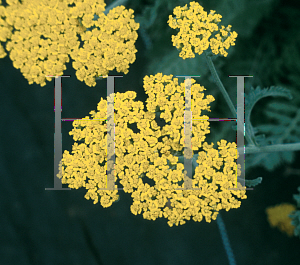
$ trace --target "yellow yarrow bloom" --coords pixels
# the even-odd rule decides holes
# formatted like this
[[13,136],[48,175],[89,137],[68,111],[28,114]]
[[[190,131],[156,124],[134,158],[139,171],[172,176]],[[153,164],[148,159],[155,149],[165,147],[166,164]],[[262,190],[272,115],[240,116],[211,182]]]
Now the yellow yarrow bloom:
[[[194,105],[196,98],[192,98],[192,112],[197,113],[196,117],[202,120],[192,121],[192,151],[199,151],[196,170],[192,180],[193,190],[184,190],[184,165],[178,161],[178,156],[183,155],[184,143],[184,124],[182,119],[184,115],[184,103],[182,99],[184,92],[184,82],[178,85],[178,79],[163,75],[160,73],[154,76],[145,76],[144,85],[147,94],[152,95],[151,100],[145,104],[148,109],[150,101],[154,108],[163,111],[170,112],[168,117],[161,115],[167,124],[161,128],[155,121],[156,115],[150,110],[144,110],[143,102],[135,101],[136,92],[116,93],[114,98],[115,108],[115,181],[119,180],[125,192],[132,194],[133,202],[131,208],[132,214],[143,214],[144,219],[153,220],[163,217],[168,219],[168,226],[183,224],[188,220],[200,221],[204,219],[208,222],[215,220],[221,208],[227,210],[240,207],[241,202],[237,199],[246,199],[245,191],[237,181],[237,176],[240,172],[235,161],[238,155],[235,143],[228,143],[224,140],[218,143],[219,150],[213,148],[213,144],[208,145],[205,141],[205,135],[210,132],[209,127],[208,117],[201,114],[201,110],[209,110],[208,104],[215,99],[211,96],[207,96],[204,100],[203,91],[206,89],[198,84],[192,79],[192,95],[196,95],[203,99],[203,104]],[[63,153],[61,172],[62,183],[67,184],[72,188],[86,187],[87,191],[85,198],[94,200],[94,203],[100,202],[103,207],[108,207],[118,199],[118,191],[103,190],[106,186],[107,147],[106,120],[97,120],[107,118],[107,101],[102,98],[98,105],[98,111],[91,111],[92,119],[85,118],[79,121],[73,121],[74,129],[70,133],[76,141],[85,141],[80,144],[74,143],[72,154],[67,151]],[[168,102],[173,100],[178,103],[178,110],[174,107],[170,109],[157,103],[163,98]],[[140,132],[135,133],[129,126],[129,120],[123,118],[128,117],[133,118],[137,114],[140,118],[133,120]],[[239,190],[229,190],[232,188],[242,188]],[[165,91],[165,87],[172,88]],[[175,99],[171,98],[175,93]]]
[[268,218],[269,223],[271,227],[277,227],[280,231],[286,233],[289,237],[293,236],[295,227],[291,224],[292,219],[289,216],[292,212],[296,210],[296,208],[294,205],[287,203],[283,203],[272,207],[267,207],[266,211]]
[[[69,56],[74,60],[73,65],[78,79],[85,82],[89,86],[96,86],[95,77],[100,76],[107,76],[108,72],[116,68],[118,72],[128,73],[129,64],[134,63],[136,50],[134,44],[137,38],[137,31],[139,24],[135,23],[132,9],[126,10],[124,6],[119,6],[111,10],[107,16],[103,13],[106,5],[103,0],[29,0],[20,2],[16,1],[7,1],[8,6],[4,7],[0,1],[0,42],[7,42],[6,48],[15,68],[19,69],[30,84],[35,83],[45,87],[46,80],[51,81],[51,77],[45,76],[61,76],[66,68],[65,64],[70,60]],[[0,58],[6,57],[6,52],[0,44]],[[80,48],[80,39],[85,43]],[[99,18],[94,21],[94,14]],[[93,30],[87,31],[92,26]]]
[[[82,18],[82,23],[85,28],[95,27],[92,30],[83,32],[80,36],[84,42],[83,47],[76,47],[71,53],[71,57],[74,61],[73,66],[76,71],[76,75],[79,80],[84,81],[89,86],[96,86],[95,78],[99,76],[107,76],[109,72],[115,69],[119,72],[128,73],[129,64],[132,64],[136,58],[135,54],[137,51],[134,44],[138,36],[136,31],[138,30],[139,24],[134,21],[133,9],[126,10],[124,6],[119,6],[109,11],[107,16],[101,11],[96,3],[92,5],[89,5],[89,10],[84,10],[84,12],[79,15],[85,14]],[[89,14],[94,14],[98,16],[97,20]]]
[[169,26],[174,29],[179,29],[178,35],[172,35],[173,46],[180,50],[179,56],[184,59],[189,58],[194,58],[196,53],[200,55],[206,50],[210,48],[213,53],[217,55],[219,54],[225,57],[228,55],[227,51],[230,46],[234,46],[237,35],[236,31],[231,32],[231,27],[230,25],[225,28],[224,26],[219,27],[218,25],[221,20],[222,16],[218,14],[213,10],[208,14],[198,2],[192,1],[189,8],[187,6],[181,7],[177,6],[173,11],[174,17],[170,14],[168,22]]
[[6,23],[14,30],[6,45],[6,50],[10,52],[9,56],[12,61],[15,68],[19,69],[30,84],[36,83],[42,86],[46,84],[45,80],[53,80],[46,75],[63,75],[63,72],[66,68],[65,63],[69,62],[69,53],[79,42],[76,35],[80,33],[81,29],[78,20],[74,19],[69,16],[70,7],[67,5],[72,1],[48,0],[34,0],[32,1],[24,1],[21,3],[17,1],[10,2],[4,13]]

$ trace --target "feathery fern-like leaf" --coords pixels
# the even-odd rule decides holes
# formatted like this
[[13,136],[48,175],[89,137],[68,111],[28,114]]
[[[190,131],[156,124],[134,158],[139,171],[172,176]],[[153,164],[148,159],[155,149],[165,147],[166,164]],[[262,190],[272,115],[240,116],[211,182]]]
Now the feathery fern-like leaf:
[[[250,93],[245,95],[245,125],[247,130],[251,133],[251,137],[258,146],[263,146],[272,144],[276,144],[296,142],[300,141],[300,135],[297,124],[300,122],[300,112],[296,106],[285,103],[277,103],[273,102],[269,104],[263,112],[269,120],[274,120],[274,124],[258,125],[260,126],[253,127],[250,121],[250,114],[255,104],[262,98],[269,96],[279,96],[291,99],[293,98],[289,90],[281,87],[273,87],[275,86],[269,88],[271,89],[257,87],[256,89],[252,88],[251,89]],[[246,166],[247,168],[261,165],[262,166],[269,171],[271,171],[281,163],[292,163],[294,159],[294,152],[288,152],[261,153],[253,155],[249,154],[246,159]]]
[[251,123],[250,118],[251,113],[255,104],[261,99],[268,96],[278,96],[285,97],[292,100],[292,96],[289,90],[285,88],[272,86],[268,89],[268,88],[261,89],[259,86],[255,89],[252,87],[249,94],[245,94],[245,126],[246,131],[250,134],[249,136],[253,139],[255,136],[255,132]]

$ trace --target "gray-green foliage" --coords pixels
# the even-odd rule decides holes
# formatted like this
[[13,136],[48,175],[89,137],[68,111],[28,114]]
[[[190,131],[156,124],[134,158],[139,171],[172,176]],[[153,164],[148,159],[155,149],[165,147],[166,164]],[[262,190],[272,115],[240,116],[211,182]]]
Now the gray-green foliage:
[[250,180],[245,180],[245,185],[248,187],[254,187],[258,185],[259,183],[260,185],[262,181],[262,177],[258,177],[258,178]]
[[[284,97],[291,100],[292,96],[289,90],[285,88],[272,86],[268,89],[262,89],[259,87],[255,88],[257,89],[251,88],[250,93],[245,94],[245,121],[246,131],[248,131],[257,146],[263,146],[275,144],[291,143],[300,141],[300,110],[295,106],[289,102],[271,102],[262,111],[272,123],[255,126],[252,126],[250,116],[254,106],[260,99],[270,96],[277,97]],[[290,151],[278,152],[267,153],[251,154],[247,155],[246,160],[247,161],[246,165],[248,168],[260,165],[271,171],[282,162],[292,163],[294,159],[294,152]]]
[[298,187],[299,194],[296,194],[293,196],[297,203],[298,210],[294,211],[293,213],[289,215],[292,220],[292,225],[295,226],[294,233],[295,236],[299,236],[300,239],[300,187]]

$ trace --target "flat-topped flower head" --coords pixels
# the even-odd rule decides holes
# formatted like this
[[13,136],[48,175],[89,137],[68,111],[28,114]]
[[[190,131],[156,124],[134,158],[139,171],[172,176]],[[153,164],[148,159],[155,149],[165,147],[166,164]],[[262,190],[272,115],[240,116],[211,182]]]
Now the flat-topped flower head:
[[[124,6],[119,6],[109,11],[107,17],[101,10],[97,13],[96,11],[97,5],[95,4],[91,6],[94,7],[91,11],[85,13],[82,18],[82,24],[87,28],[92,28],[92,29],[81,34],[81,37],[84,42],[83,47],[79,47],[73,50],[70,57],[74,60],[73,66],[76,70],[76,75],[79,80],[83,81],[89,86],[96,86],[95,78],[99,76],[107,76],[109,72],[115,69],[119,72],[126,74],[129,72],[129,65],[133,63],[136,58],[135,54],[137,51],[135,47],[135,42],[138,36],[137,31],[140,25],[134,21],[133,9],[126,10]],[[98,18],[94,20],[94,16],[89,14],[95,14]]]
[[19,69],[30,84],[36,83],[42,86],[46,84],[45,80],[52,80],[48,75],[52,76],[61,75],[66,68],[65,64],[70,61],[68,55],[73,48],[79,45],[77,34],[82,30],[77,19],[70,17],[70,12],[71,8],[68,5],[68,1],[32,0],[34,1],[12,1],[5,9],[5,22],[14,30],[7,43],[6,48],[15,68]]
[[[209,109],[208,104],[215,99],[211,96],[204,97],[203,92],[205,88],[191,80],[191,88],[193,97],[191,101],[193,118],[200,118],[192,122],[192,157],[194,152],[198,152],[197,166],[192,181],[192,190],[184,190],[184,164],[178,160],[184,155],[184,104],[185,82],[179,84],[177,78],[172,79],[172,75],[166,76],[160,73],[154,76],[144,76],[144,87],[148,95],[152,95],[147,101],[145,111],[143,102],[135,101],[136,92],[116,93],[114,99],[115,117],[115,181],[119,181],[126,193],[131,193],[133,201],[130,211],[134,214],[143,214],[144,219],[155,220],[160,217],[167,218],[169,226],[183,224],[188,220],[200,221],[204,218],[208,222],[215,219],[220,209],[227,209],[238,208],[241,203],[238,199],[246,199],[245,191],[237,181],[237,176],[241,173],[235,161],[238,155],[235,143],[228,143],[224,140],[218,143],[219,150],[213,148],[213,144],[208,145],[205,141],[205,135],[210,132],[208,118],[200,112]],[[102,189],[106,186],[107,148],[107,101],[101,98],[96,111],[91,112],[92,120],[84,119],[73,122],[74,130],[70,133],[76,141],[85,141],[80,144],[74,143],[72,154],[67,151],[63,154],[61,170],[62,183],[66,183],[72,188],[85,187],[88,191],[85,197],[101,203],[103,207],[107,207],[118,199],[117,191],[107,191]],[[167,123],[163,126],[157,124],[155,109],[160,112],[160,116]],[[130,125],[134,123],[138,131],[134,132]],[[239,190],[231,190],[231,188],[242,188]]]
[[[105,6],[104,0],[50,0],[14,1],[10,0],[7,7],[0,5],[0,42],[7,42],[6,48],[15,68],[19,69],[30,84],[36,83],[42,86],[46,85],[46,79],[51,82],[52,78],[46,76],[61,76],[66,68],[65,64],[72,58],[74,60],[73,65],[76,71],[76,77],[87,85],[96,86],[95,77],[100,76],[107,76],[108,72],[115,69],[119,72],[128,73],[129,65],[135,61],[135,42],[137,38],[137,31],[139,24],[135,23],[132,9],[127,10],[123,5],[110,10],[107,16],[104,14]],[[0,58],[4,57],[6,53],[0,44]],[[83,43],[83,47],[80,47],[80,39]]]
[[172,35],[173,46],[180,50],[179,56],[184,59],[189,58],[194,58],[196,53],[200,55],[210,48],[212,52],[217,55],[219,54],[226,57],[228,53],[227,52],[230,46],[234,46],[237,35],[236,31],[231,32],[231,27],[230,25],[225,28],[224,26],[219,27],[218,25],[221,21],[222,16],[218,14],[217,15],[213,9],[208,14],[198,2],[192,1],[189,8],[187,6],[181,7],[177,6],[173,11],[174,17],[170,14],[168,22],[169,26],[174,29],[179,29],[178,35]]

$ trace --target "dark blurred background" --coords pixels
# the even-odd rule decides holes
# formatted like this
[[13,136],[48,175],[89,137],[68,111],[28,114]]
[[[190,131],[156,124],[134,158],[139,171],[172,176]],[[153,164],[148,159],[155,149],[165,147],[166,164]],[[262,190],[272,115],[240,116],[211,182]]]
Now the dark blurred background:
[[[8,56],[0,61],[1,116],[0,173],[1,178],[0,193],[0,264],[74,264],[109,265],[196,264],[229,264],[215,220],[210,223],[189,221],[185,225],[169,228],[166,218],[153,221],[144,220],[141,215],[135,217],[130,211],[131,199],[129,194],[120,193],[120,201],[105,209],[99,203],[95,205],[84,198],[85,190],[57,191],[44,191],[53,186],[54,172],[54,80],[43,87],[29,84],[14,66]],[[279,85],[289,88],[296,98],[290,102],[298,107],[300,63],[299,2],[290,0],[239,1],[227,0],[198,1],[206,11],[212,9],[223,16],[222,24],[229,25],[239,34],[235,47],[230,48],[228,58],[218,58],[214,61],[221,79],[234,103],[236,98],[236,80],[227,75],[253,75],[253,78],[246,78],[245,85],[246,92],[252,86],[268,87],[272,85]],[[300,238],[292,238],[269,226],[265,211],[266,207],[285,202],[296,204],[292,197],[300,183],[299,173],[286,174],[288,168],[299,169],[300,154],[296,152],[292,164],[281,163],[272,171],[267,171],[263,166],[247,168],[246,178],[263,177],[263,183],[247,193],[248,199],[243,200],[240,208],[221,212],[238,264],[248,265],[283,264],[300,264]],[[167,25],[168,17],[177,5],[183,6],[189,1],[145,0],[129,0],[125,7],[134,9],[137,20],[141,22],[137,43],[137,58],[124,77],[115,79],[115,92],[137,91],[139,100],[145,101],[146,97],[143,88],[143,76],[158,73],[178,75],[202,75],[196,81],[207,88],[206,93],[214,95],[216,101],[212,103],[210,117],[231,117],[229,110],[216,86],[211,80],[203,56],[184,60],[178,57],[179,52],[172,46],[171,35],[177,33]],[[70,62],[64,74],[72,76],[62,79],[62,118],[83,118],[96,108],[101,97],[106,97],[106,80],[98,81],[97,86],[90,88],[78,80]],[[223,139],[235,141],[235,133],[231,128],[231,124],[217,123],[211,125],[211,132],[207,142]],[[63,150],[71,151],[74,141],[68,133],[72,130],[72,122],[65,120],[62,124]],[[278,99],[269,98],[259,101],[254,110],[251,121],[256,125],[266,121],[261,113],[266,103]],[[114,70],[110,75],[119,74]]]

